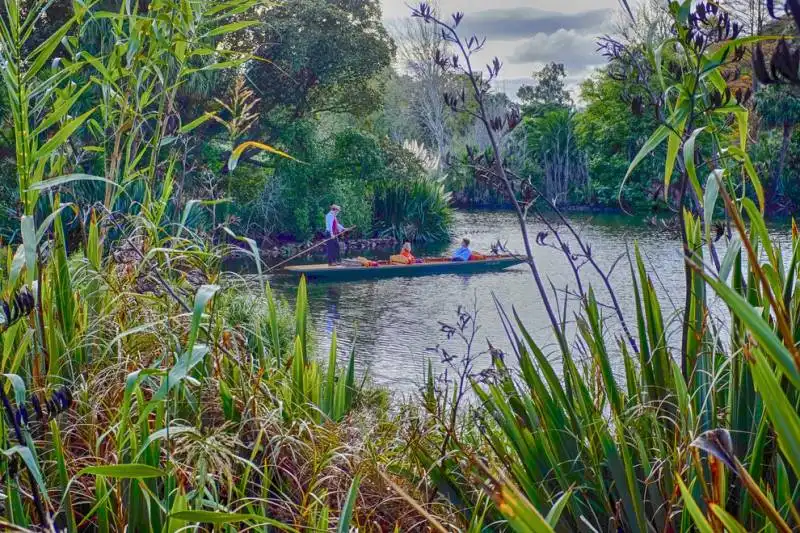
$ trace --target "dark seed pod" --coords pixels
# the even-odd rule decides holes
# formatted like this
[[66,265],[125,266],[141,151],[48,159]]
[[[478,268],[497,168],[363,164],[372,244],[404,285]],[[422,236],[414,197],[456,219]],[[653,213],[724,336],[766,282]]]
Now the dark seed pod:
[[800,0],[787,0],[786,5],[786,10],[793,16],[794,21],[799,33],[800,31]]
[[773,19],[777,19],[778,18],[775,13],[775,11],[774,0],[766,0],[766,6],[769,14]]
[[766,85],[774,83],[774,81],[767,70],[765,63],[765,57],[761,45],[757,44],[753,52],[753,69],[756,79],[761,83]]
[[68,409],[72,406],[73,402],[73,397],[71,391],[68,387],[64,386],[62,388],[66,400],[67,400],[66,404],[66,408]]
[[44,419],[44,412],[43,414],[41,403],[37,395],[31,395],[31,403],[36,414],[38,419]]

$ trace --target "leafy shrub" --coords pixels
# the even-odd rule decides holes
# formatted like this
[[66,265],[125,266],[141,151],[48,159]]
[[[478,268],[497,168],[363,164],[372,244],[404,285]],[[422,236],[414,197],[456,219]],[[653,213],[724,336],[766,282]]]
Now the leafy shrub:
[[442,182],[431,178],[419,178],[411,180],[395,180],[383,182],[377,189],[375,194],[374,213],[376,228],[382,233],[400,239],[407,239],[423,242],[434,242],[449,239],[449,230],[452,223],[453,215],[450,205],[450,194],[446,192]]

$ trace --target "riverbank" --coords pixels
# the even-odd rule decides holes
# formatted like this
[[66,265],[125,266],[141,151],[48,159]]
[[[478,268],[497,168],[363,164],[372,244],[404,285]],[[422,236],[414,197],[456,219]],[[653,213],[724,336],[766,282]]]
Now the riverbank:
[[[322,246],[318,246],[321,241],[306,241],[304,242],[287,242],[275,245],[260,248],[262,259],[268,263],[276,260],[289,258],[301,253],[317,245],[318,247],[312,251],[313,255],[320,255],[324,254],[324,250]],[[345,253],[348,253],[371,250],[388,249],[393,249],[397,247],[399,243],[397,239],[390,237],[380,237],[378,238],[369,238],[341,239],[341,245]]]

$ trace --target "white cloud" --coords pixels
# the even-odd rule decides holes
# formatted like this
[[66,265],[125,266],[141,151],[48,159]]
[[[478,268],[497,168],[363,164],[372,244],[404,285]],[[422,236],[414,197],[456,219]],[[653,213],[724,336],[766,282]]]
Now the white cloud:
[[[532,82],[531,73],[551,61],[563,62],[567,69],[567,85],[574,92],[578,84],[590,74],[594,67],[605,63],[604,58],[595,52],[597,38],[608,32],[614,9],[619,8],[618,0],[481,0],[437,0],[441,11],[446,17],[455,10],[464,12],[463,31],[468,34],[473,32],[487,37],[485,48],[474,58],[476,66],[480,68],[497,56],[504,64],[500,77],[494,84],[496,90],[501,90],[513,97],[521,84]],[[386,22],[392,24],[407,17],[410,11],[408,5],[418,5],[419,0],[381,0]]]
[[508,62],[519,64],[544,64],[550,62],[558,62],[564,64],[568,72],[579,70],[604,63],[604,58],[596,52],[598,35],[590,32],[581,32],[574,30],[559,29],[553,33],[538,33],[515,49]]
[[577,30],[588,30],[599,26],[612,15],[612,10],[608,9],[593,10],[575,13],[564,13],[528,8],[517,8],[515,9],[492,9],[478,12],[469,17],[465,17],[463,25],[465,31],[492,39],[509,40],[519,40],[541,33],[550,34],[560,29]]

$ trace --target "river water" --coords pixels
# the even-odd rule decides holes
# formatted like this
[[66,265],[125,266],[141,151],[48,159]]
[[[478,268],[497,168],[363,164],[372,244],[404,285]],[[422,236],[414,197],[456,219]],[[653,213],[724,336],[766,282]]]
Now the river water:
[[[339,283],[309,283],[310,307],[320,353],[326,354],[330,344],[330,334],[336,330],[342,358],[354,341],[359,374],[367,373],[373,383],[403,393],[414,391],[422,381],[423,372],[429,358],[437,371],[444,367],[440,352],[432,351],[437,345],[453,355],[463,355],[466,346],[457,336],[448,340],[441,323],[455,325],[459,306],[475,315],[478,329],[472,346],[473,353],[486,352],[487,342],[508,352],[511,346],[493,300],[494,295],[509,313],[514,309],[531,335],[555,361],[557,352],[548,317],[528,266],[520,265],[502,272],[474,275],[446,275]],[[678,318],[685,283],[678,234],[646,225],[638,218],[620,215],[570,216],[571,223],[591,249],[598,264],[606,271],[616,264],[610,278],[618,300],[630,327],[634,327],[635,304],[629,264],[625,253],[637,241],[662,303],[662,308],[673,342],[679,342]],[[503,240],[510,251],[523,252],[523,242],[513,212],[457,212],[452,244],[433,250],[415,250],[416,254],[450,252],[464,236],[471,238],[473,250],[488,251],[492,243]],[[575,340],[574,314],[577,309],[575,298],[567,296],[566,314],[564,310],[565,295],[576,291],[575,277],[562,252],[549,246],[534,245],[535,258],[551,294],[558,294],[560,313],[567,317],[569,339]],[[592,285],[600,303],[611,303],[600,277],[587,265],[580,269],[585,286]],[[272,282],[277,291],[288,299],[294,299],[296,281],[278,276]],[[789,224],[785,223],[772,227],[773,238],[787,249],[790,242]],[[610,309],[603,309],[610,336],[620,334],[619,322]],[[542,223],[531,221],[528,226],[531,239],[546,228]],[[490,355],[479,355],[477,369],[490,365]],[[567,242],[574,243],[563,226],[560,232]]]

